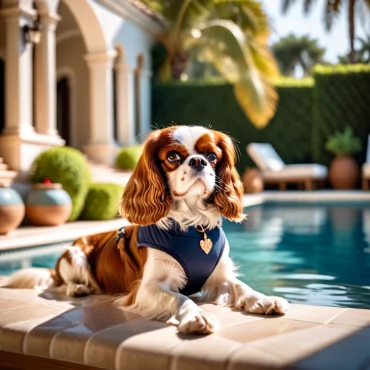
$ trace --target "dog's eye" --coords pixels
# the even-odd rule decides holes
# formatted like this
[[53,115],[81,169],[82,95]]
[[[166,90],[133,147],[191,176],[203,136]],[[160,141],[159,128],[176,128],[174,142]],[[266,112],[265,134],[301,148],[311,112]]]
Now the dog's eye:
[[167,157],[168,162],[172,163],[181,161],[181,159],[180,155],[176,152],[171,152]]
[[217,158],[216,154],[212,152],[213,153],[209,153],[207,156],[208,161],[213,162],[217,159]]

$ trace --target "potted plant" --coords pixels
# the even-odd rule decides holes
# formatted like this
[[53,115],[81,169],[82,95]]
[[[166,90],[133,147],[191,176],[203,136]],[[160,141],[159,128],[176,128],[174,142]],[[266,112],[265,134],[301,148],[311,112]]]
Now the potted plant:
[[264,187],[264,183],[263,178],[260,172],[255,168],[251,168],[247,167],[244,172],[242,176],[242,180],[244,187],[244,192],[247,193],[258,193],[263,191]]
[[351,189],[355,188],[359,178],[360,173],[359,166],[352,156],[361,150],[361,144],[360,139],[354,136],[351,127],[347,126],[343,132],[337,132],[329,138],[326,144],[326,149],[336,155],[330,166],[329,177],[331,184],[334,189]]
[[26,202],[26,214],[27,218],[33,225],[40,226],[57,226],[65,223],[70,216],[72,209],[72,202],[70,196],[62,187],[61,183],[53,183],[47,178],[45,178],[42,183],[36,183],[32,185],[32,188],[27,197]]

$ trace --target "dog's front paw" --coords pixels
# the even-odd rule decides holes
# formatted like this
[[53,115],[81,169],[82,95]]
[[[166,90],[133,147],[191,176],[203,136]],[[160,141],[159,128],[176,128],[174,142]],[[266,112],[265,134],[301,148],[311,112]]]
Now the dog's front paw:
[[74,284],[72,283],[68,285],[67,288],[66,294],[69,296],[74,297],[80,297],[85,296],[90,294],[90,291],[88,287],[82,284]]
[[289,304],[284,298],[277,297],[271,296],[259,296],[255,297],[245,298],[241,303],[240,301],[241,306],[237,307],[244,310],[250,313],[257,314],[264,314],[268,315],[279,314],[283,314],[287,312]]
[[218,325],[218,320],[211,314],[201,310],[196,310],[189,312],[183,317],[181,319],[178,325],[178,330],[183,333],[206,334],[211,334],[217,329]]

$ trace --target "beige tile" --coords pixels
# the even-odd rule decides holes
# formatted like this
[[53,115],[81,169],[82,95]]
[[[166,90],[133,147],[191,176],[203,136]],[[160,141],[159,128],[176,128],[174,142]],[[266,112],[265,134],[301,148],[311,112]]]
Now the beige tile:
[[[343,339],[352,335],[356,332],[356,328],[350,327],[345,327],[320,325],[308,329],[287,333],[250,343],[253,348],[257,348],[264,351],[281,358],[289,362],[295,362],[305,358],[325,348],[332,346]],[[363,340],[367,340],[368,339],[362,336]]]
[[291,332],[308,329],[320,325],[314,323],[289,320],[281,317],[277,318],[270,317],[262,320],[238,325],[222,329],[216,333],[217,335],[240,343],[251,342],[261,339],[263,339]]
[[116,368],[119,369],[131,370],[138,369],[146,369],[150,363],[150,370],[161,370],[170,368],[171,356],[174,349],[183,342],[177,333],[177,329],[170,325],[169,327],[148,332],[130,337],[121,344],[117,350],[116,361],[117,359]]
[[87,305],[91,305],[111,300],[113,300],[113,297],[105,295],[95,295],[84,297],[77,298],[67,297],[64,293],[52,292],[41,292],[36,290],[28,289],[10,289],[0,288],[0,299],[8,300],[11,299],[25,301],[29,303],[41,303],[45,305],[55,306],[59,307],[66,308],[82,307]]
[[255,370],[280,369],[286,362],[286,361],[277,356],[272,354],[268,352],[263,351],[257,348],[254,348],[247,344],[240,347],[229,356],[227,370]]
[[178,346],[175,349],[172,356],[171,369],[182,370],[194,369],[199,370],[220,370],[225,368],[229,357],[235,350],[241,346],[239,343],[221,337],[216,334],[206,336],[196,336],[188,337]]
[[166,328],[167,324],[155,321],[149,321],[142,319],[137,319],[102,331],[95,334],[88,342],[85,349],[84,363],[91,366],[111,369],[115,368],[115,361],[116,351],[122,342],[134,336],[161,329]]
[[344,325],[357,326],[357,327],[370,325],[370,310],[353,309],[349,309],[347,310],[336,317],[331,321],[331,324],[337,324]]
[[54,315],[50,315],[39,318],[10,324],[9,324],[0,329],[0,349],[6,351],[18,353],[23,353],[23,344],[26,333],[41,324],[50,319],[54,317]]
[[8,309],[16,308],[17,307],[23,306],[28,302],[23,300],[9,299],[2,299],[4,298],[0,299],[0,311]]
[[72,361],[73,362],[84,363],[84,357],[85,345],[90,338],[96,333],[109,328],[127,322],[127,315],[124,311],[113,305],[111,301],[107,301],[102,303],[91,306],[85,306],[80,309],[81,318],[80,325],[63,330],[56,334],[53,339],[50,350],[50,356],[55,359]]
[[284,317],[289,319],[312,322],[317,323],[326,323],[347,310],[346,308],[331,307],[319,306],[313,306],[307,305],[295,304],[290,306],[288,311]]
[[33,319],[45,317],[53,314],[57,315],[65,310],[60,307],[45,305],[37,303],[25,303],[25,305],[20,307],[16,307],[11,309],[3,310],[0,315],[0,327],[10,324],[23,321],[27,321]]
[[233,311],[230,307],[221,307],[216,305],[210,304],[199,304],[204,310],[214,314],[219,320],[220,324],[220,328],[224,328],[248,322],[261,320],[265,317],[261,315],[252,315],[242,312],[237,311]]
[[78,325],[59,332],[54,337],[50,347],[49,353],[51,358],[63,361],[79,363],[84,365],[84,352],[87,341],[92,337],[92,333],[89,329],[82,325]]
[[75,309],[63,313],[37,326],[28,332],[24,338],[23,349],[25,354],[41,357],[50,357],[49,352],[50,346],[54,336],[59,332],[65,329],[81,324],[82,320],[82,311]]
[[366,337],[355,334],[344,338],[328,346],[317,351],[298,361],[294,365],[294,369],[305,370],[327,369],[340,370],[360,370],[364,369],[364,363],[370,362],[370,341],[369,337]]

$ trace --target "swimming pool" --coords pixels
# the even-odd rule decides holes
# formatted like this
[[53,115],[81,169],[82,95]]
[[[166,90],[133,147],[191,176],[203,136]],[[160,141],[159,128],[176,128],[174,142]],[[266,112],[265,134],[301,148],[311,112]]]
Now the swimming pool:
[[[224,228],[231,247],[231,257],[239,265],[243,280],[257,290],[267,294],[283,296],[293,303],[364,308],[370,308],[370,205],[348,204],[278,204],[267,203],[262,205],[245,208],[248,219],[241,224],[235,224],[225,221]],[[52,268],[62,249],[63,245],[56,245],[19,252],[0,253],[0,275],[8,275],[19,268],[33,266]]]

